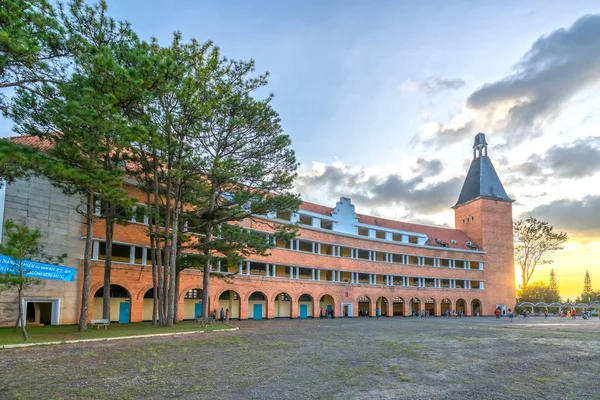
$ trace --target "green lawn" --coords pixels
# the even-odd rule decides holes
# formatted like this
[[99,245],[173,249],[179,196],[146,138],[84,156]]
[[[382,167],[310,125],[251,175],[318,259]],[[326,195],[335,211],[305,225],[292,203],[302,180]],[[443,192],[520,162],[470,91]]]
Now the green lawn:
[[50,342],[82,339],[103,338],[126,336],[145,335],[183,332],[194,331],[211,331],[231,328],[231,326],[224,323],[216,323],[207,328],[200,328],[197,322],[187,321],[178,324],[171,328],[152,326],[150,322],[124,324],[112,323],[106,330],[103,328],[98,329],[88,327],[88,331],[81,333],[77,332],[77,325],[71,325],[32,327],[26,328],[30,339],[26,342],[23,341],[20,329],[13,333],[13,328],[0,328],[0,346],[10,344]]

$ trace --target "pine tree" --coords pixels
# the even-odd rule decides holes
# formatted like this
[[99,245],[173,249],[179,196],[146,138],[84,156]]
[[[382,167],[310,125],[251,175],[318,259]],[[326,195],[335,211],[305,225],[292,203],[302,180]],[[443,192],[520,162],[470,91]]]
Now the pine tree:
[[554,269],[552,268],[550,275],[550,279],[549,286],[551,290],[558,292],[558,289],[556,277]]
[[[111,204],[127,204],[131,201],[123,186],[123,149],[136,127],[131,125],[124,114],[124,109],[137,102],[141,82],[136,75],[137,68],[131,68],[129,62],[136,63],[135,50],[141,45],[127,23],[118,23],[106,16],[106,4],[88,6],[76,1],[71,3],[69,9],[61,11],[61,21],[69,35],[69,44],[72,49],[71,62],[71,74],[67,80],[50,85],[43,83],[39,85],[41,96],[29,90],[19,89],[10,114],[20,132],[35,135],[50,142],[48,154],[55,162],[54,168],[46,168],[41,172],[68,195],[83,196],[85,206],[77,210],[86,217],[86,235],[84,256],[83,281],[79,330],[86,330],[91,279],[91,263],[94,221],[99,217],[96,212],[99,199]],[[110,273],[110,258],[105,266]],[[77,171],[73,174],[66,173],[67,169]],[[108,297],[111,290],[104,290]],[[109,236],[107,248],[111,244]]]
[[586,270],[586,274],[585,274],[583,291],[581,295],[581,297],[582,301],[589,302],[593,291],[590,275],[588,270]]

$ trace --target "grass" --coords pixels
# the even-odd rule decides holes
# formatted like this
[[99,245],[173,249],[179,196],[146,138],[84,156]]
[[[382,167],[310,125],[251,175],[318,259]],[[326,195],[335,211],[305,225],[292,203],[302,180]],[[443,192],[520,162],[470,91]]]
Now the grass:
[[23,341],[20,329],[13,332],[13,328],[0,328],[0,346],[10,344],[34,343],[49,342],[60,342],[71,340],[106,338],[125,336],[138,336],[158,334],[173,333],[196,331],[205,331],[207,332],[231,328],[231,326],[223,323],[216,323],[207,328],[200,328],[197,322],[188,321],[190,322],[182,322],[172,327],[162,327],[152,326],[150,322],[123,324],[113,323],[106,329],[88,328],[86,332],[79,333],[76,325],[45,326],[41,327],[31,327],[27,328],[29,339],[27,342]]

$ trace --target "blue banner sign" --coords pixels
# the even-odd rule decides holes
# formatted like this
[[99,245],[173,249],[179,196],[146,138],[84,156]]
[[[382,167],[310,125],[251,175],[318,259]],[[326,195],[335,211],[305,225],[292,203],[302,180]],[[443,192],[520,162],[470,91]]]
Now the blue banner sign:
[[[69,267],[42,263],[28,260],[24,260],[22,265],[23,269],[23,275],[28,277],[64,281],[74,281],[76,270],[77,269]],[[18,274],[19,267],[13,259],[4,255],[0,255],[0,273]]]

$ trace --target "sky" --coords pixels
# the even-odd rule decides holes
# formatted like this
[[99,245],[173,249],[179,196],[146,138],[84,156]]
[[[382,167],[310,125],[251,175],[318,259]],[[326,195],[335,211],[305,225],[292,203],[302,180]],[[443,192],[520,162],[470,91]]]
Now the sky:
[[[582,290],[585,271],[589,270],[595,289],[600,289],[600,101],[600,3],[593,1],[563,2],[532,1],[478,2],[426,2],[328,0],[280,1],[189,1],[107,0],[110,16],[129,21],[143,39],[154,37],[167,46],[175,30],[187,39],[212,40],[229,59],[255,60],[257,73],[270,72],[268,91],[275,95],[273,106],[280,114],[284,130],[291,136],[300,166],[296,187],[304,200],[333,206],[340,196],[352,197],[358,212],[419,223],[454,226],[453,210],[472,156],[472,139],[477,132],[486,133],[491,158],[509,196],[516,200],[512,209],[515,219],[535,215],[571,237],[564,250],[552,255],[555,264],[538,269],[533,279],[546,281],[553,266],[563,297],[576,297]],[[10,134],[10,121],[1,120],[0,131]]]

